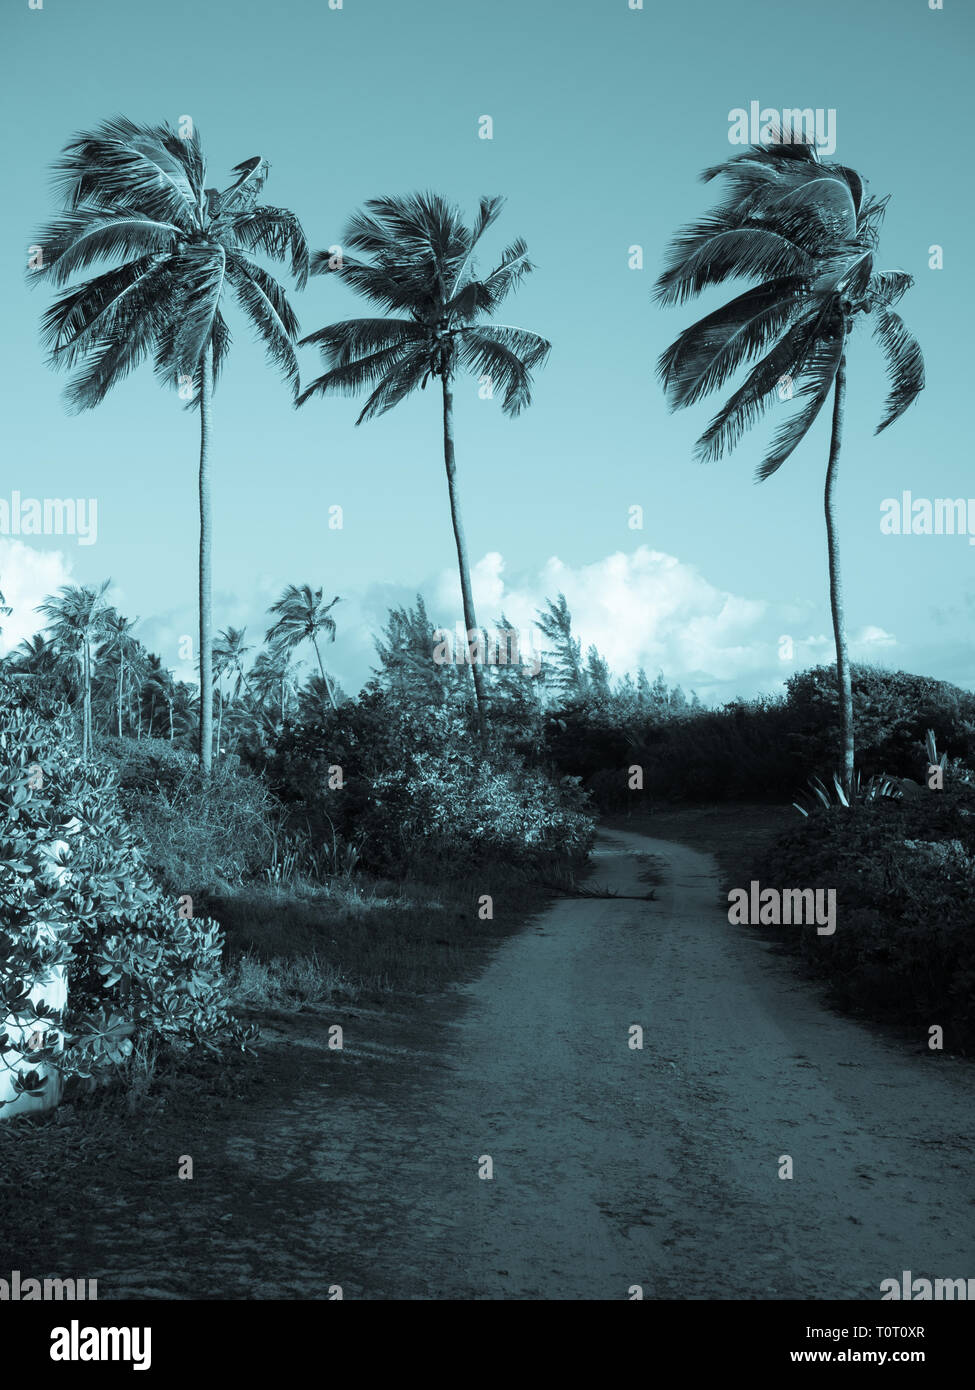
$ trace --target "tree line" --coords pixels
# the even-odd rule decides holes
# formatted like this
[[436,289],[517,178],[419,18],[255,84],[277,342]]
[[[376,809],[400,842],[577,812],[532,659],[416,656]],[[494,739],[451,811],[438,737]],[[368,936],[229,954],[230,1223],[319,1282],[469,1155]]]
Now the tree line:
[[[143,126],[120,116],[69,140],[54,171],[61,208],[34,239],[29,277],[65,290],[45,312],[41,325],[52,365],[75,372],[66,394],[73,409],[91,409],[144,360],[200,414],[199,671],[201,689],[210,690],[223,647],[239,639],[212,631],[212,485],[213,396],[232,341],[225,311],[232,300],[254,327],[298,406],[332,393],[365,394],[357,424],[376,417],[433,382],[440,388],[444,461],[466,630],[478,631],[458,489],[453,410],[454,383],[463,372],[490,379],[511,417],[530,404],[533,374],[549,357],[552,344],[532,330],[496,319],[503,302],[533,268],[523,239],[510,240],[485,273],[476,266],[483,238],[501,214],[501,197],[483,197],[470,223],[439,193],[372,198],[348,220],[340,246],[312,253],[296,213],[262,201],[270,165],[258,155],[241,162],[223,190],[210,187],[200,132],[178,133],[167,125]],[[841,768],[848,790],[853,780],[853,709],[837,528],[836,488],[845,403],[847,350],[855,324],[868,321],[885,356],[891,388],[879,430],[885,429],[909,407],[925,384],[921,349],[893,307],[913,283],[909,274],[877,270],[875,259],[887,199],[871,197],[857,171],[820,160],[815,145],[784,132],[704,172],[704,181],[722,180],[725,192],[712,211],[674,236],[655,293],[661,305],[680,305],[709,287],[739,277],[760,282],[680,333],[657,366],[670,408],[683,408],[728,385],[740,368],[749,369],[697,443],[700,459],[715,459],[735,446],[768,408],[795,401],[759,466],[759,478],[771,477],[800,444],[831,396],[832,428],[824,495],[831,602],[842,718]],[[374,307],[374,316],[338,321],[302,337],[288,294],[257,258],[288,264],[297,291],[313,276],[338,276]],[[212,761],[214,706],[205,698],[199,705],[198,752],[205,772]],[[472,650],[467,665],[482,733],[487,715],[486,673]],[[302,388],[296,346],[317,347],[326,370]],[[117,263],[89,280],[74,278],[105,260]]]

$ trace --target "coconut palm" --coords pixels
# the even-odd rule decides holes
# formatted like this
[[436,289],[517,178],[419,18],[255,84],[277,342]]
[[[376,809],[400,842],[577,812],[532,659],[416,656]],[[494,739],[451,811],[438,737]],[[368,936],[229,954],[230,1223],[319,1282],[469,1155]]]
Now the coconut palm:
[[260,652],[255,659],[250,675],[250,685],[257,703],[265,714],[272,701],[277,703],[279,722],[283,723],[287,710],[287,698],[294,685],[289,653],[283,650],[271,648]]
[[121,738],[123,730],[123,698],[127,658],[133,655],[138,644],[131,634],[139,619],[127,620],[113,608],[108,608],[103,619],[104,638],[99,651],[99,656],[117,655],[117,733]]
[[[372,199],[349,222],[342,245],[370,259],[319,252],[312,257],[311,273],[337,273],[366,298],[389,312],[386,317],[343,321],[324,328],[301,340],[319,347],[328,370],[300,393],[299,405],[317,393],[370,391],[356,424],[389,410],[413,391],[439,378],[442,390],[444,459],[467,633],[477,633],[469,563],[457,489],[453,417],[453,383],[460,371],[472,371],[502,392],[502,409],[512,417],[530,403],[531,371],[546,358],[551,344],[533,332],[508,324],[488,322],[510,290],[532,269],[524,241],[517,239],[503,251],[495,268],[481,278],[476,275],[474,255],[482,236],[496,220],[504,203],[500,197],[482,198],[472,226],[467,227],[457,209],[435,194]],[[469,653],[480,725],[484,727],[484,680],[471,636]]]
[[214,646],[214,675],[218,698],[217,751],[221,746],[221,732],[224,708],[222,681],[224,674],[230,678],[229,701],[237,700],[242,689],[250,691],[242,660],[252,649],[244,645],[245,629],[236,629],[230,627],[220,632]]
[[772,476],[802,442],[832,391],[832,426],[824,499],[841,724],[842,781],[849,795],[853,780],[854,747],[852,694],[837,533],[835,492],[842,435],[848,343],[856,323],[868,319],[885,356],[891,386],[878,433],[895,421],[913,402],[925,384],[921,349],[893,307],[914,281],[908,274],[875,270],[879,228],[888,200],[867,197],[864,180],[850,168],[820,161],[814,146],[778,138],[703,172],[704,181],[724,178],[728,194],[713,212],[676,235],[655,293],[664,304],[682,303],[705,288],[741,276],[761,282],[685,330],[661,356],[658,368],[671,409],[688,406],[726,385],[740,366],[751,364],[742,385],[733,392],[697,442],[698,458],[712,461],[734,446],[769,406],[795,399],[796,405],[776,433],[757,471],[759,481]]
[[[223,308],[232,294],[288,383],[298,391],[298,368],[293,345],[299,326],[282,288],[251,256],[256,252],[278,261],[288,258],[299,288],[308,276],[308,253],[301,226],[292,212],[257,202],[270,166],[257,156],[234,167],[234,180],[222,191],[206,187],[207,171],[198,130],[185,137],[166,126],[140,126],[119,116],[70,140],[55,170],[66,209],[35,237],[42,253],[32,275],[61,287],[98,260],[116,260],[120,264],[71,288],[44,314],[43,331],[55,366],[78,370],[66,393],[70,406],[80,410],[99,405],[110,389],[151,353],[159,379],[175,387],[200,416],[199,666],[202,691],[212,686],[210,449],[212,393],[231,341]],[[210,770],[212,752],[212,703],[201,700],[199,756],[203,769]]]
[[104,635],[104,624],[109,606],[104,596],[112,581],[107,580],[97,589],[72,585],[61,587],[58,596],[45,601],[36,609],[48,619],[47,628],[53,643],[65,658],[78,664],[81,672],[83,699],[82,737],[82,758],[87,759],[92,749],[92,726],[91,709],[92,675],[96,649]]
[[313,592],[309,585],[296,586],[292,584],[287,586],[282,595],[268,610],[269,614],[277,614],[277,621],[267,630],[266,639],[275,655],[289,656],[305,641],[311,641],[317,658],[323,684],[333,708],[337,709],[334,690],[326,674],[319,645],[320,637],[335,641],[336,625],[330,611],[341,599],[337,596],[328,603],[324,603],[322,587]]

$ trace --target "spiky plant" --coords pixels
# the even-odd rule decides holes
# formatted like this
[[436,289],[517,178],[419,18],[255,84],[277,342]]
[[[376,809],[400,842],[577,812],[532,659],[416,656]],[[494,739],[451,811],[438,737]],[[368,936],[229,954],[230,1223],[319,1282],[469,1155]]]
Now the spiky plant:
[[703,172],[704,181],[725,180],[726,196],[712,212],[676,235],[655,292],[662,304],[682,304],[706,288],[736,277],[756,278],[760,283],[686,329],[660,358],[658,368],[671,409],[685,407],[726,386],[737,371],[748,363],[748,373],[697,441],[698,458],[710,462],[735,446],[769,406],[795,399],[794,410],[777,431],[758,469],[758,480],[770,478],[802,442],[832,392],[832,429],[824,496],[832,613],[842,727],[842,783],[848,794],[852,791],[854,764],[853,706],[837,534],[835,493],[843,423],[848,342],[857,322],[869,321],[886,358],[890,388],[878,434],[903,414],[924,387],[922,350],[893,307],[914,281],[908,274],[875,269],[879,229],[888,199],[868,197],[862,176],[839,164],[821,162],[813,145],[785,140],[780,136],[767,146],[761,145]]

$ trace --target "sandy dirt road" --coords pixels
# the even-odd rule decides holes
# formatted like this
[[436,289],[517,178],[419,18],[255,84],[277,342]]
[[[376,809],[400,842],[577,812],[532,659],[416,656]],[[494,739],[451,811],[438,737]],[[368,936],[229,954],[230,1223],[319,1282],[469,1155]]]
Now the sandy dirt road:
[[[174,1184],[175,1155],[162,1155],[160,1168],[104,1187],[75,1249],[107,1297],[324,1297],[339,1284],[346,1299],[625,1299],[636,1284],[647,1298],[880,1298],[880,1282],[905,1270],[931,1278],[975,1276],[974,1077],[969,1063],[909,1049],[830,1013],[757,936],[730,927],[718,901],[713,860],[689,848],[632,834],[601,834],[593,883],[624,897],[564,899],[498,949],[482,975],[450,1001],[403,1016],[349,1009],[343,1053],[306,1052],[300,1084],[202,1135],[173,1139],[197,1155],[194,1182]],[[652,901],[642,901],[647,854],[657,857],[664,875]],[[634,1023],[645,1030],[642,1051],[627,1045]],[[778,1177],[782,1155],[792,1156],[794,1177]],[[492,1179],[477,1176],[485,1154],[494,1162]]]

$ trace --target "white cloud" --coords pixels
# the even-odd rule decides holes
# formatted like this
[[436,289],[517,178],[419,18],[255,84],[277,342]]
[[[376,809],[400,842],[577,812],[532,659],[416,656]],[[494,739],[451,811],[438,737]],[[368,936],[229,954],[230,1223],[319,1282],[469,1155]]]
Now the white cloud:
[[[652,678],[661,668],[669,680],[696,689],[704,699],[718,699],[775,688],[797,669],[832,658],[832,637],[796,635],[816,617],[816,605],[787,600],[760,600],[718,589],[694,566],[643,545],[629,553],[617,552],[586,565],[572,567],[553,555],[536,572],[508,580],[502,554],[491,551],[476,563],[471,574],[479,620],[488,627],[504,613],[517,628],[528,631],[546,600],[564,592],[583,651],[595,644],[616,676],[644,667]],[[432,606],[439,621],[454,621],[461,612],[459,585],[455,569],[441,573]],[[870,655],[897,640],[881,629],[870,625],[861,630],[853,644],[857,654]],[[791,658],[780,659],[780,638],[791,636]]]
[[33,636],[45,625],[42,616],[34,611],[37,605],[72,580],[70,565],[61,551],[35,549],[20,541],[0,537],[0,589],[13,613],[8,617],[0,617],[0,655],[6,654],[26,638]]

